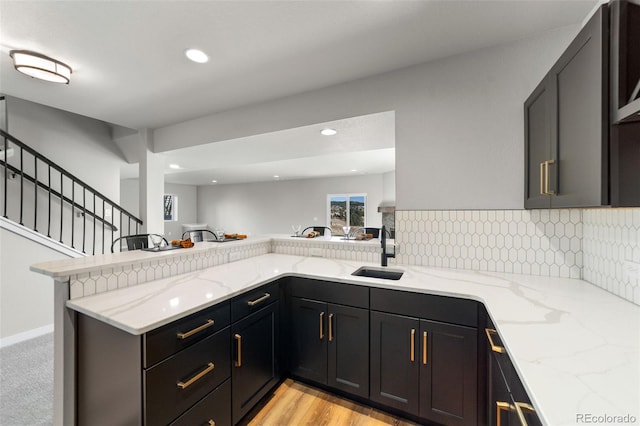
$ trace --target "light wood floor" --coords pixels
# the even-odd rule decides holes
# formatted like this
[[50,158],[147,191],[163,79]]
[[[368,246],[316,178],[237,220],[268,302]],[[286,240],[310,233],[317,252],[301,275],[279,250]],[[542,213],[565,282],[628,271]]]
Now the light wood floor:
[[252,418],[246,425],[253,426],[296,426],[309,425],[318,426],[323,425],[340,426],[344,425],[355,426],[381,426],[385,425],[408,426],[417,425],[403,419],[391,416],[378,410],[349,401],[287,378],[275,391],[272,398],[249,414],[246,418]]

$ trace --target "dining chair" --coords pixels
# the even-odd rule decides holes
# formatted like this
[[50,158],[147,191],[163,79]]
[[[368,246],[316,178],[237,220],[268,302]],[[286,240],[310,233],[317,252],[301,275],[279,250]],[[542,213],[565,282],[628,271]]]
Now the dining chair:
[[119,252],[138,250],[148,248],[152,237],[157,237],[161,239],[161,246],[165,246],[169,245],[168,241],[160,234],[149,233],[147,234],[139,234],[122,236],[114,240],[111,246],[111,252],[114,253],[117,246]]

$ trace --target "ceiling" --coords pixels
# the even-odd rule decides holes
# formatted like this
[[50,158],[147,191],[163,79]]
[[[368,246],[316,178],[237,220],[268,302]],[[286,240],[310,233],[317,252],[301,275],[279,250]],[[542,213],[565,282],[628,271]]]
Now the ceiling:
[[[510,41],[555,28],[582,22],[599,0],[506,0],[326,1],[320,0],[276,1],[10,1],[0,0],[0,92],[133,129],[156,128],[246,105],[278,98]],[[11,49],[29,49],[51,56],[71,66],[73,70],[70,85],[57,85],[32,79],[13,70],[8,53]],[[201,48],[211,58],[207,64],[196,64],[185,59],[184,52],[189,47]],[[208,180],[199,168],[189,172],[198,179]],[[301,138],[317,140],[314,134],[297,134]],[[317,164],[332,164],[332,158],[323,158]],[[292,162],[286,156],[269,162]],[[180,174],[186,179],[186,169],[172,177],[177,181]],[[197,158],[186,159],[182,162],[195,165]],[[263,136],[269,140],[278,139],[278,135]],[[176,158],[186,152],[174,152]],[[310,125],[308,131],[317,131]]]

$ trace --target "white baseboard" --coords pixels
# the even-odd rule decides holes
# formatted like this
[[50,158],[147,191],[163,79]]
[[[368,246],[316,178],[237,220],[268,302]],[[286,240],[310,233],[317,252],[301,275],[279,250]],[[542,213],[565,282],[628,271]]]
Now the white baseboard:
[[2,348],[21,342],[44,335],[50,333],[54,331],[54,324],[50,324],[41,327],[25,331],[17,334],[2,338],[0,338],[0,348]]

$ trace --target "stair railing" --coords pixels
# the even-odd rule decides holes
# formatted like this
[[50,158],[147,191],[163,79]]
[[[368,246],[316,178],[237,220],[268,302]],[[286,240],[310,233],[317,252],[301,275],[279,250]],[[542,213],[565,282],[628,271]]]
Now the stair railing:
[[[0,136],[3,140],[0,150],[0,169],[4,170],[3,183],[3,216],[24,226],[29,226],[35,231],[45,235],[84,253],[96,254],[96,244],[100,242],[101,248],[97,252],[106,253],[113,242],[121,235],[138,234],[143,221],[138,218],[78,178],[6,132],[0,129]],[[46,203],[46,216],[38,211],[42,202]],[[42,230],[38,229],[44,220],[46,225]],[[27,197],[33,198],[27,203]],[[81,246],[76,247],[80,239]],[[32,208],[32,212],[24,211]]]

